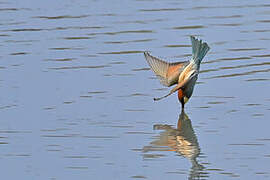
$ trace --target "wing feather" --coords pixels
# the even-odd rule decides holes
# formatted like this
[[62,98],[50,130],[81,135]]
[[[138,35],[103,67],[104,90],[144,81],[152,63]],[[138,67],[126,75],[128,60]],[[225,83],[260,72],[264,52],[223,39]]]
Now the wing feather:
[[147,52],[144,52],[145,58],[152,70],[156,75],[159,79],[162,85],[167,86],[167,87],[177,84],[179,76],[182,71],[187,64],[187,62],[182,62],[170,63],[155,57],[151,55]]

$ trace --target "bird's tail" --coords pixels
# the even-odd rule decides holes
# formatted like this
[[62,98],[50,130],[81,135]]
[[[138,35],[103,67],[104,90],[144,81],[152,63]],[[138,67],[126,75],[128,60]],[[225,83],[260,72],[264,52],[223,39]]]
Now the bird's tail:
[[191,36],[192,50],[192,57],[191,61],[193,61],[198,65],[200,65],[201,62],[204,57],[210,49],[210,48],[206,42],[202,42],[202,40],[197,39],[193,36]]

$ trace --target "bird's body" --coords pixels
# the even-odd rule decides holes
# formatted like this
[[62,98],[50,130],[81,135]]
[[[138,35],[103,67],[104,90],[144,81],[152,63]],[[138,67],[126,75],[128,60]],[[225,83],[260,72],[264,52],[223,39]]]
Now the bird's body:
[[201,62],[204,57],[209,50],[210,49],[208,45],[200,40],[196,39],[191,35],[192,49],[192,57],[190,61],[184,62],[169,63],[152,56],[146,52],[144,54],[147,61],[151,68],[160,80],[163,85],[169,87],[173,85],[178,84],[170,92],[170,93],[162,97],[158,98],[154,98],[154,100],[159,100],[164,98],[172,94],[178,90],[178,98],[184,109],[184,105],[189,99],[192,95],[195,84],[198,78],[199,71]]

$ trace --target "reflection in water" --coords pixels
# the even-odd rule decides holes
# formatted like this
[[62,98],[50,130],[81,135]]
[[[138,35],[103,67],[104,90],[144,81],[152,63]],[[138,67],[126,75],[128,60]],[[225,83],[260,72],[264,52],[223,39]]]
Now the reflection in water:
[[[44,1],[27,0],[27,4],[17,0],[1,0],[0,5],[0,117],[0,155],[1,179],[98,179],[136,180],[141,179],[207,179],[209,175],[214,180],[231,179],[235,178],[247,180],[259,179],[270,180],[270,135],[269,131],[270,101],[269,91],[270,87],[270,2],[266,0],[256,1],[252,0],[242,1],[195,1],[163,0],[140,0],[112,1],[78,0],[54,1],[54,7]],[[141,50],[147,50],[155,54],[163,54],[168,61],[185,61],[191,56],[189,43],[184,43],[189,35],[199,35],[211,43],[212,50],[204,61],[200,74],[200,89],[189,106],[193,113],[190,117],[197,135],[203,135],[205,140],[196,137],[187,116],[179,111],[172,120],[172,126],[164,125],[156,125],[154,134],[148,125],[157,122],[155,118],[165,114],[164,110],[169,108],[167,103],[152,104],[152,93],[165,93],[168,89],[159,85],[145,62]],[[194,127],[195,121],[199,122],[201,133]],[[201,152],[209,152],[206,160]],[[180,114],[179,126],[177,129],[177,121]],[[146,146],[141,153],[142,144]],[[198,116],[204,119],[192,119]],[[50,165],[53,159],[55,166]],[[198,108],[197,103],[203,103]]]
[[190,170],[189,179],[200,179],[201,177],[205,177],[206,172],[201,172],[205,169],[204,168],[201,164],[198,163],[197,158],[198,157],[200,153],[200,149],[197,138],[194,131],[192,126],[191,121],[187,115],[183,110],[179,116],[179,117],[177,125],[177,129],[169,125],[154,125],[154,129],[157,130],[164,130],[164,131],[160,133],[160,135],[157,140],[151,142],[151,146],[146,146],[143,148],[143,152],[160,151],[174,151],[178,153],[182,156],[190,160],[192,166]]

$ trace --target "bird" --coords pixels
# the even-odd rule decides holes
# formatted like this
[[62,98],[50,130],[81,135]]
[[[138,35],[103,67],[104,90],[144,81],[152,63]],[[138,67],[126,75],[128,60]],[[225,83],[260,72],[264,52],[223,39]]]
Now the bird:
[[210,49],[207,43],[193,36],[190,36],[192,47],[192,56],[189,61],[176,62],[170,63],[160,59],[151,55],[145,51],[144,54],[145,58],[151,69],[159,79],[161,84],[168,87],[175,85],[177,85],[166,95],[158,98],[154,98],[154,101],[158,101],[169,96],[178,90],[178,99],[181,104],[182,109],[184,109],[185,105],[192,96],[195,84],[198,78],[200,67],[201,62],[207,53]]

